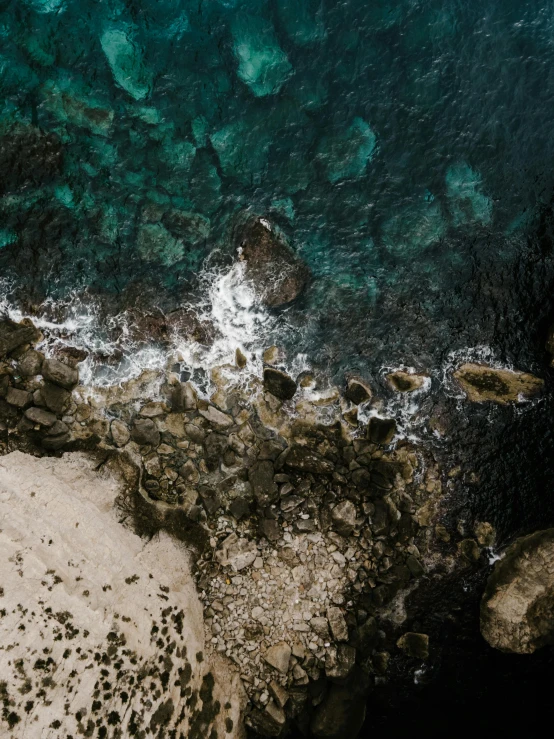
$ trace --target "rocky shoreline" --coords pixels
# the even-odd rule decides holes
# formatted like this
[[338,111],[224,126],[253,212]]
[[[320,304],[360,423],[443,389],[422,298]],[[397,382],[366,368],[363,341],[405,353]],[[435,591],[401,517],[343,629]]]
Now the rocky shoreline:
[[[243,721],[258,736],[285,736],[293,724],[316,737],[354,737],[364,721],[365,699],[375,684],[386,680],[389,661],[400,656],[410,664],[423,664],[434,647],[427,634],[407,629],[406,597],[436,574],[474,566],[494,540],[493,528],[484,521],[476,525],[473,537],[447,530],[440,519],[446,482],[457,470],[442,470],[430,450],[396,436],[396,421],[371,413],[367,424],[358,419],[358,408],[371,403],[372,389],[360,378],[351,377],[344,389],[320,386],[307,372],[296,379],[285,373],[278,348],[265,351],[263,378],[249,371],[250,358],[237,349],[235,364],[212,368],[210,398],[202,397],[190,382],[182,380],[178,363],[172,363],[165,372],[145,371],[140,377],[113,388],[79,386],[78,357],[46,357],[34,348],[43,338],[29,320],[18,323],[4,319],[0,325],[0,454],[19,449],[38,456],[83,450],[120,475],[126,484],[118,503],[122,518],[139,534],[149,536],[164,528],[194,552],[196,584],[203,605],[206,642],[240,678],[248,699]],[[467,364],[458,370],[458,382],[472,401],[512,402],[526,393],[539,393],[542,382],[530,375]],[[425,376],[395,371],[388,378],[396,392],[415,392],[425,383]]]

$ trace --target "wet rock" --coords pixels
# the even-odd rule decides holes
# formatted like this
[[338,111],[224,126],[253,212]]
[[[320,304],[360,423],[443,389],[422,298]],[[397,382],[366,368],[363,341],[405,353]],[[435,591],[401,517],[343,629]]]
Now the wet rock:
[[264,388],[273,395],[281,400],[290,400],[295,395],[297,388],[297,383],[285,372],[272,368],[264,368]]
[[426,380],[428,379],[426,375],[418,374],[414,374],[399,370],[398,370],[387,375],[387,380],[394,390],[401,392],[413,392],[420,389],[424,386]]
[[25,407],[30,404],[32,400],[32,396],[29,392],[11,387],[9,387],[6,394],[6,402],[13,406],[21,409]]
[[131,437],[138,445],[150,445],[156,447],[160,444],[160,433],[155,423],[151,419],[135,418],[132,423],[131,430]]
[[41,374],[41,369],[44,358],[43,354],[33,349],[29,349],[18,361],[17,368],[20,375],[24,377],[32,377]]
[[464,560],[469,563],[473,564],[479,560],[480,556],[480,550],[478,545],[476,541],[472,539],[465,539],[458,543],[458,549],[459,553]]
[[426,660],[429,655],[429,638],[426,634],[411,632],[407,632],[400,637],[397,641],[397,646],[409,656],[418,659]]
[[[203,444],[206,437],[206,431],[200,427],[196,425],[191,423],[192,424],[185,424],[184,428],[187,438],[196,444]],[[225,440],[223,449],[227,446],[227,441]]]
[[264,350],[263,355],[263,360],[264,364],[275,365],[283,362],[285,358],[283,351],[273,344],[272,346]]
[[481,547],[493,547],[496,537],[496,533],[492,525],[487,522],[476,522],[474,529],[477,541]]
[[371,475],[366,469],[362,468],[361,469],[357,469],[352,472],[352,482],[358,489],[363,490],[369,490],[371,482]]
[[348,641],[348,628],[341,609],[337,607],[330,607],[327,611],[327,618],[331,632],[335,641]]
[[232,417],[224,413],[213,406],[209,406],[206,410],[199,410],[200,414],[211,424],[222,429],[233,425],[233,421]]
[[285,460],[285,465],[290,468],[308,473],[330,475],[334,470],[334,464],[310,448],[305,446],[297,445],[291,448]]
[[41,408],[32,407],[25,410],[25,417],[34,424],[47,428],[52,427],[56,423],[57,419],[56,415]]
[[240,348],[237,348],[235,354],[235,360],[236,364],[239,369],[243,369],[247,364],[247,358],[241,350]]
[[425,569],[419,560],[413,555],[409,555],[406,560],[406,564],[408,567],[411,573],[415,578],[420,577],[425,573]]
[[268,460],[264,460],[256,463],[249,471],[249,480],[255,497],[260,507],[265,507],[278,498],[278,490],[277,485],[274,481],[274,467],[272,462]]
[[77,370],[67,365],[56,359],[50,358],[43,361],[42,374],[44,379],[67,390],[71,390],[79,383],[79,374]]
[[[0,137],[0,171],[4,172],[0,186],[0,195],[18,190],[25,187],[38,187],[48,184],[60,174],[63,164],[63,153],[61,141],[58,136],[53,133],[44,133],[32,126],[16,125],[9,132]],[[0,336],[0,355],[2,354],[1,335]]]
[[554,633],[552,625],[552,614],[554,610],[554,529],[550,528],[518,539],[507,550],[504,558],[496,562],[494,569],[488,580],[481,604],[481,632],[490,645],[504,652],[529,654],[545,645],[554,643]]
[[371,390],[368,384],[358,378],[352,378],[348,380],[345,397],[352,402],[357,405],[361,404],[368,401],[371,398],[372,394]]
[[130,438],[130,432],[126,424],[119,420],[113,419],[110,425],[111,436],[114,443],[117,447],[123,447],[129,442]]
[[277,670],[283,674],[287,673],[292,652],[291,647],[285,642],[281,642],[267,649],[264,655],[264,660]]
[[454,377],[471,402],[484,402],[488,401],[501,404],[505,404],[532,397],[537,394],[543,389],[544,381],[528,373],[495,368],[479,364],[465,363],[454,373]]
[[393,419],[380,418],[375,416],[370,418],[368,426],[368,439],[373,443],[385,446],[391,442],[396,432],[396,421]]
[[61,387],[50,382],[45,382],[40,389],[42,400],[48,409],[57,414],[64,414],[68,409],[71,402],[71,392]]
[[327,134],[321,140],[318,147],[317,156],[325,172],[329,182],[334,183],[344,178],[353,178],[362,176],[366,169],[368,163],[373,158],[377,143],[376,137],[369,124],[360,117],[355,117],[350,125],[346,127],[342,122],[338,131],[334,134]]
[[345,500],[334,506],[331,512],[331,516],[334,528],[342,536],[349,536],[352,532],[356,524],[356,509],[353,503],[349,500]]
[[287,244],[276,234],[265,220],[260,218],[252,218],[238,230],[236,236],[236,245],[240,250],[240,258],[246,263],[246,277],[253,282],[263,302],[270,307],[276,307],[289,303],[299,296],[306,284],[309,274],[308,269]]
[[0,318],[0,358],[4,357],[15,349],[30,343],[34,343],[40,339],[40,332],[29,322],[16,323],[7,318]]
[[228,447],[228,438],[222,434],[212,432],[205,437],[204,443],[204,447],[206,458],[206,463],[209,470],[213,470],[217,469],[224,454]]

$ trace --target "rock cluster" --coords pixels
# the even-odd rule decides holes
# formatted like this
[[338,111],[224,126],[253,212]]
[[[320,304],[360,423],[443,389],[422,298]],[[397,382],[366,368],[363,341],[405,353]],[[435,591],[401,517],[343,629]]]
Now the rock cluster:
[[[367,425],[359,424],[353,410],[371,397],[363,381],[350,382],[346,398],[334,389],[314,395],[280,369],[268,365],[263,380],[248,373],[243,362],[213,369],[211,399],[200,398],[192,384],[169,372],[144,372],[141,377],[116,388],[77,388],[78,371],[67,362],[45,358],[30,345],[41,337],[30,324],[2,324],[0,338],[4,343],[1,413],[10,429],[9,444],[30,445],[42,452],[91,447],[128,462],[132,480],[150,522],[161,522],[196,549],[197,586],[205,609],[206,642],[235,665],[251,703],[246,721],[264,737],[282,734],[291,720],[310,722],[315,736],[341,736],[354,715],[348,707],[357,690],[367,690],[374,674],[383,675],[390,650],[400,650],[424,660],[428,650],[418,645],[426,635],[407,636],[398,644],[398,627],[384,626],[394,599],[424,576],[434,544],[434,523],[441,492],[440,474],[432,459],[423,459],[421,451],[404,441],[392,446],[396,430],[395,420],[372,415]],[[268,352],[266,359],[275,361],[279,353]]]

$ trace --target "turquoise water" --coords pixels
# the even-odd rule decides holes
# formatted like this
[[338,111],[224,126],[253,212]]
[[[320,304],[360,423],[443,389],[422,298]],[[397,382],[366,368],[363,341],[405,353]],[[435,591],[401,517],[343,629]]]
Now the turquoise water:
[[289,311],[282,341],[306,350],[332,370],[387,361],[428,365],[445,352],[481,343],[492,344],[509,359],[531,362],[529,331],[520,331],[521,311],[538,310],[551,279],[550,257],[535,239],[542,206],[550,201],[552,186],[552,105],[554,98],[554,7],[544,2],[415,1],[223,0],[110,1],[76,0],[2,0],[0,10],[0,271],[15,295],[35,304],[83,289],[119,300],[119,307],[136,294],[153,295],[152,300],[169,306],[186,300],[207,258],[224,263],[231,258],[230,230],[237,213],[249,209],[277,223],[313,273],[307,294]]

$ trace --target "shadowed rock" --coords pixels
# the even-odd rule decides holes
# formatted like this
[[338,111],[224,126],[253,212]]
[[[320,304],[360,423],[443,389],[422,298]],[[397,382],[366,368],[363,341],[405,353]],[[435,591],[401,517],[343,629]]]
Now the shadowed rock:
[[264,368],[264,386],[266,390],[276,397],[282,400],[290,400],[295,395],[297,388],[297,383],[285,372],[272,368]]

